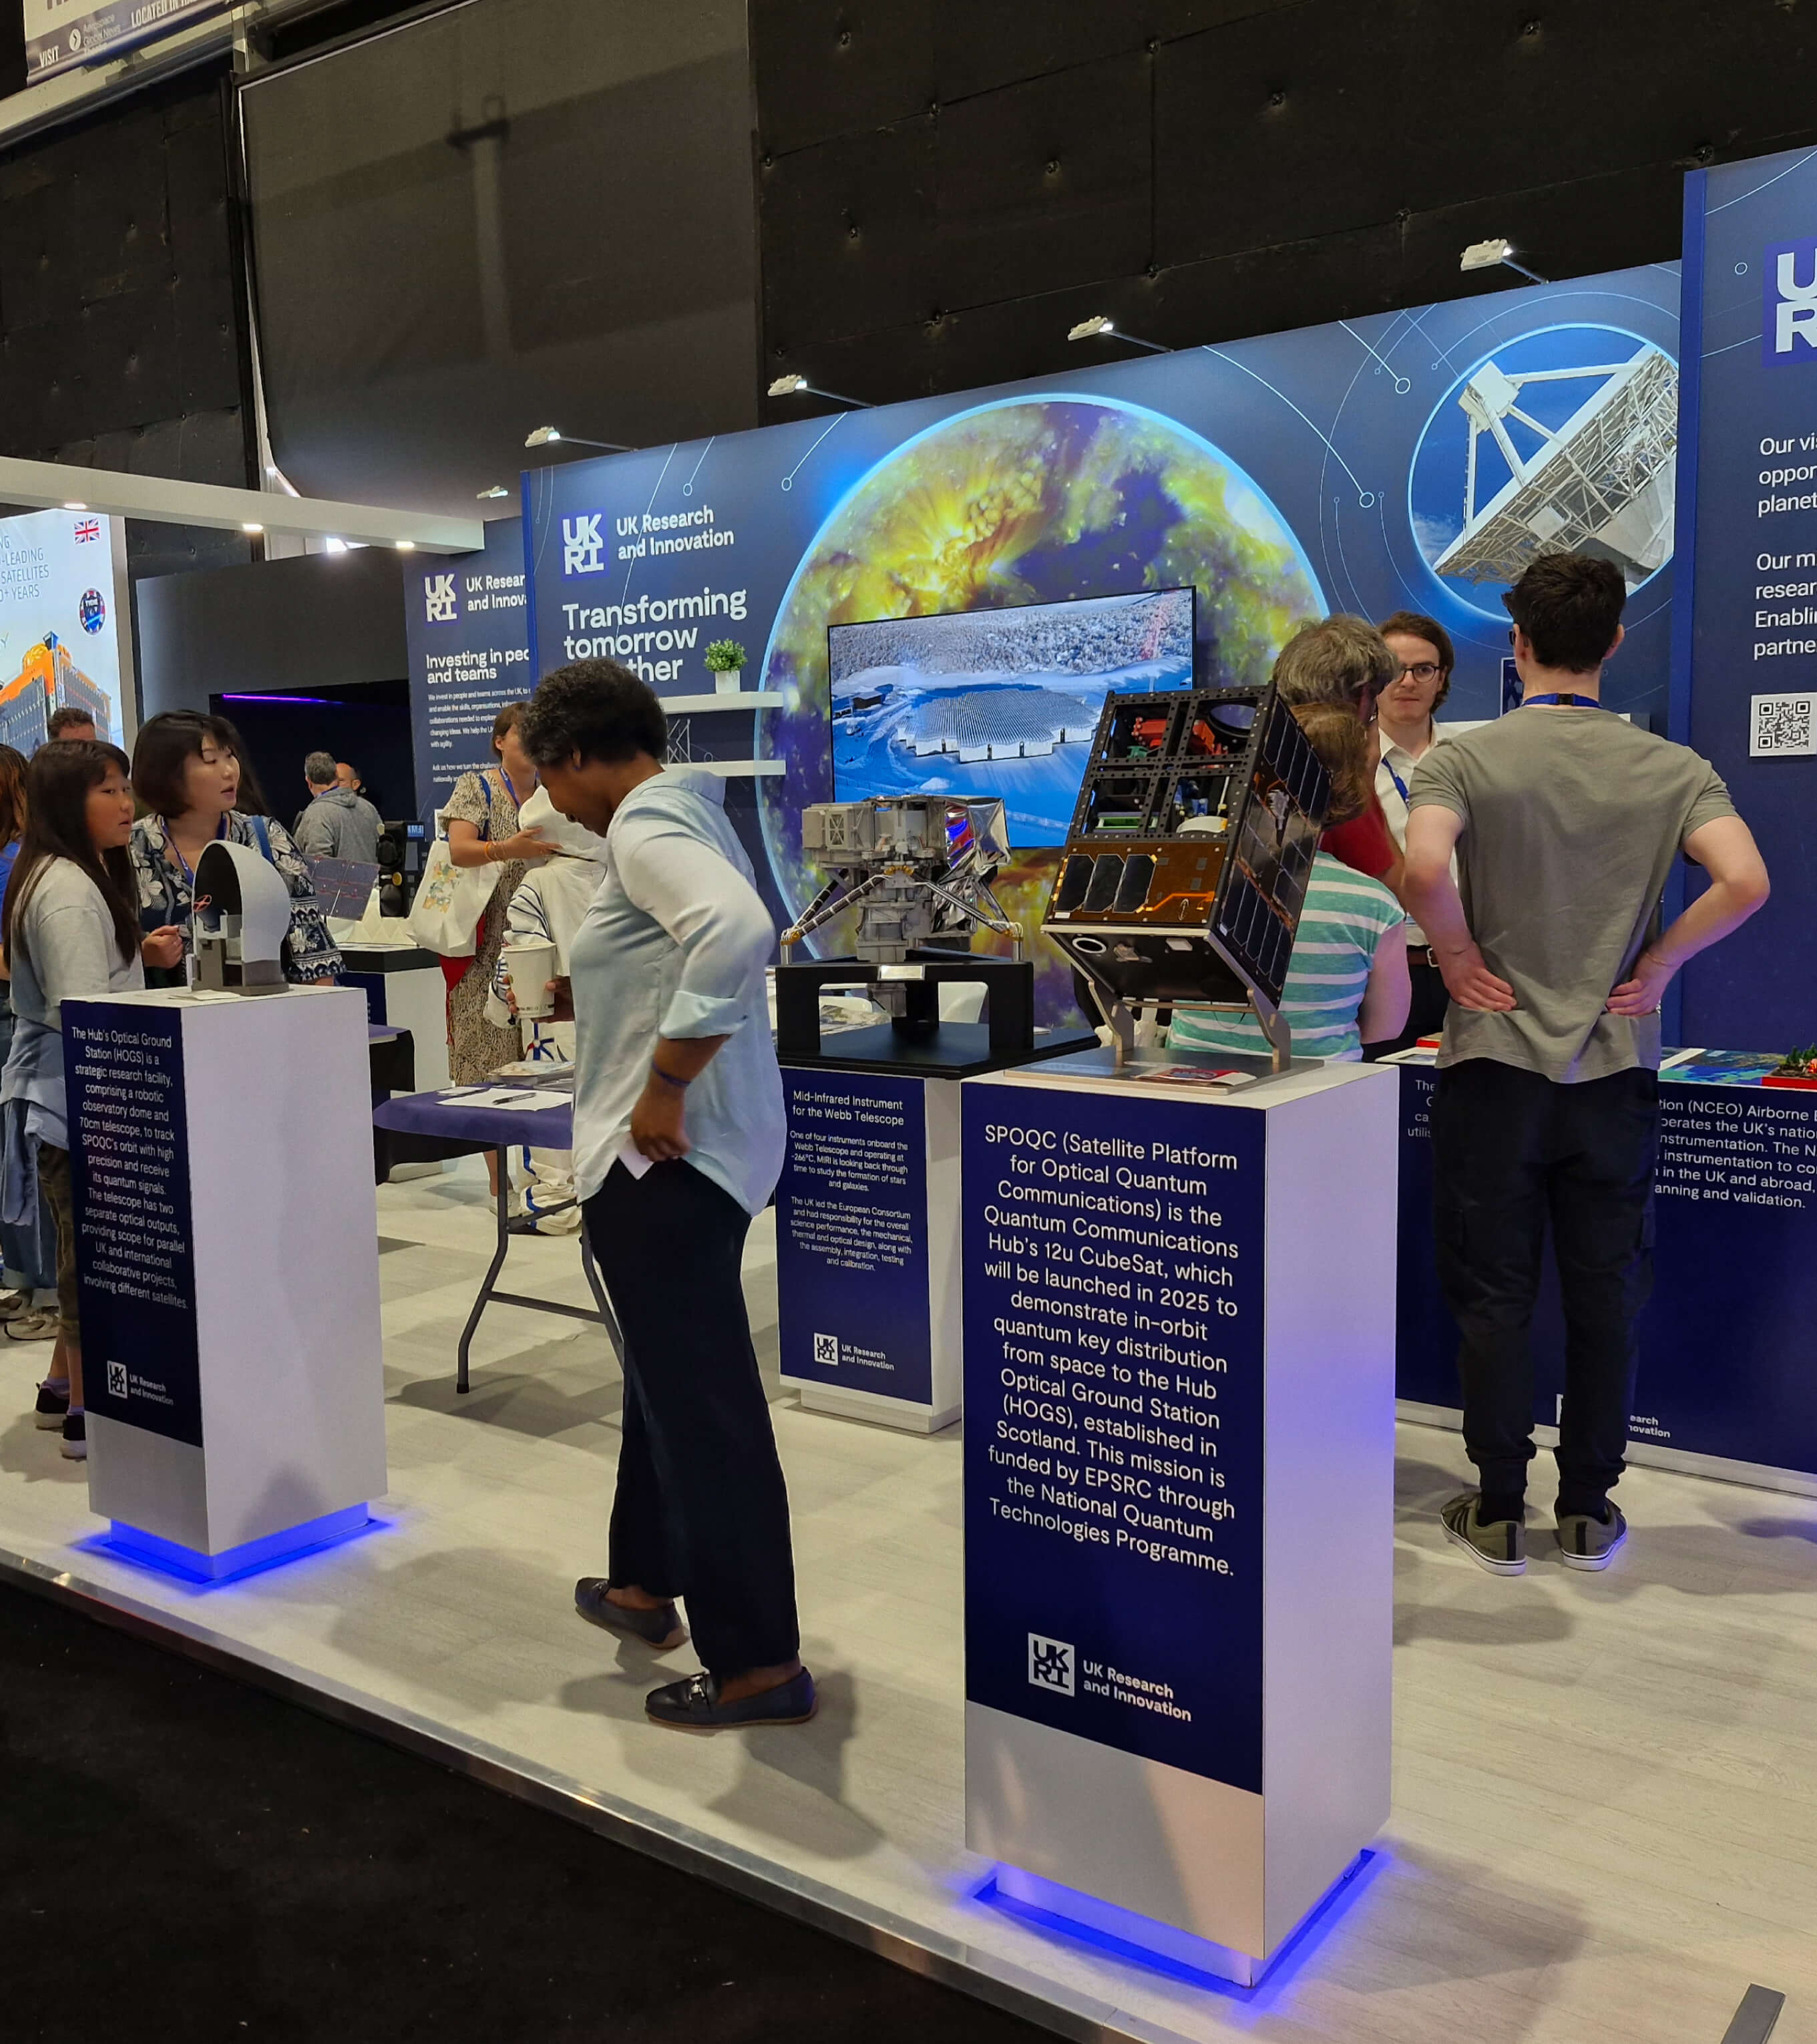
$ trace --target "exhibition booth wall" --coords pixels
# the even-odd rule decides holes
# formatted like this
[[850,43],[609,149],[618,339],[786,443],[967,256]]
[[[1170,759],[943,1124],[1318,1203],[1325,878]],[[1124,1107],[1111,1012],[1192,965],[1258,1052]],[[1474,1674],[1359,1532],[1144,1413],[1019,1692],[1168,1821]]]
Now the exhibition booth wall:
[[[908,642],[842,652],[854,686],[834,693],[827,632],[845,623],[1024,610],[1025,632],[1001,619],[993,647],[935,655],[934,664],[994,663],[1006,684],[1080,696],[1073,736],[1041,757],[1013,758],[986,732],[981,759],[920,764],[916,784],[1005,797],[1016,861],[1001,891],[1012,916],[1035,925],[1105,688],[1147,685],[1165,647],[1135,644],[1088,674],[1077,647],[1078,612],[1033,609],[1175,588],[1193,593],[1192,670],[1202,686],[1259,682],[1296,623],[1336,609],[1379,618],[1405,606],[1437,615],[1458,641],[1460,663],[1447,716],[1486,718],[1501,707],[1508,648],[1500,592],[1537,542],[1505,513],[1532,471],[1617,409],[1646,442],[1623,507],[1565,505],[1550,532],[1607,546],[1635,583],[1627,645],[1610,676],[1612,706],[1665,728],[1671,678],[1671,451],[1676,432],[1679,280],[1670,267],[1649,267],[1133,361],[1082,365],[1073,374],[571,463],[524,478],[523,626],[497,609],[497,582],[513,573],[513,534],[497,527],[486,557],[413,571],[408,578],[413,682],[424,729],[437,701],[467,707],[465,742],[436,753],[464,766],[482,757],[481,712],[565,659],[604,654],[637,667],[674,706],[673,755],[735,777],[729,803],[780,927],[820,884],[801,851],[799,814],[807,803],[908,785],[892,759],[935,740],[900,728],[916,705],[867,714],[866,674],[928,655]],[[1459,397],[1485,369],[1507,380],[1533,421],[1473,434]],[[697,707],[716,686],[705,651],[728,638],[743,649],[746,701]],[[1038,1001],[1045,1020],[1073,1014],[1070,978],[1057,951],[1037,939]]]

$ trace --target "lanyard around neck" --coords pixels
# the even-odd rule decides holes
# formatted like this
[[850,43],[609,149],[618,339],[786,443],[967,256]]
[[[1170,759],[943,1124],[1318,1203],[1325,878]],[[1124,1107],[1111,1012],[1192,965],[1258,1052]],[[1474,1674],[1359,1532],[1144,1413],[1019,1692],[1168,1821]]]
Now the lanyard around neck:
[[[193,891],[194,882],[194,872],[176,840],[171,819],[167,817],[163,819],[167,846],[174,855]],[[226,820],[224,814],[219,820],[212,841],[219,842],[226,835]]]
[[1599,709],[1603,707],[1599,699],[1565,692],[1543,694],[1523,697],[1520,707],[1550,705]]

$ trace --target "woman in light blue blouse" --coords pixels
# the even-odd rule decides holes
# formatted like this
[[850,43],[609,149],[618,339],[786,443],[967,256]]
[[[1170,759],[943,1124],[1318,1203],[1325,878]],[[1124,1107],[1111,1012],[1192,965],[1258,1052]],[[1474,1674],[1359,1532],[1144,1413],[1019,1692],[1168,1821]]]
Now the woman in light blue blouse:
[[609,1576],[576,1585],[582,1616],[664,1651],[687,1639],[674,1600],[683,1597],[705,1673],[652,1691],[645,1708],[655,1722],[687,1728],[805,1722],[816,1710],[814,1685],[800,1657],[787,1496],[744,1308],[740,1262],[751,1219],[766,1204],[779,1175],[786,1140],[783,1094],[769,1028],[765,971],[776,937],[714,777],[663,766],[666,725],[659,699],[636,674],[610,661],[590,659],[545,678],[523,723],[522,741],[558,811],[605,839],[605,878],[570,948],[571,978],[557,1013],[576,1021],[575,1179],[592,1248],[625,1337],[626,1392]]

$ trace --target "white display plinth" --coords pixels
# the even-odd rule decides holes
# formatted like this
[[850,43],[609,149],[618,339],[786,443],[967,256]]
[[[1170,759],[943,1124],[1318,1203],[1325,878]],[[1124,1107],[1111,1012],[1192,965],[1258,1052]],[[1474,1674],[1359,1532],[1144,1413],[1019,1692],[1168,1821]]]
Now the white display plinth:
[[848,1070],[818,1064],[782,1068],[789,1133],[788,1158],[776,1192],[780,1377],[806,1408],[924,1433],[938,1431],[958,1419],[961,1405],[958,1258],[958,1085],[951,1078]]
[[1397,1074],[1369,1066],[1307,1066],[1227,1094],[1132,1080],[1093,1054],[964,1083],[967,1844],[1001,1862],[997,1888],[1010,1900],[1250,1984],[1377,1835],[1389,1810]]
[[156,992],[66,1003],[63,1010],[80,1265],[90,1500],[120,1546],[205,1580],[236,1573],[357,1530],[386,1485],[375,1201],[371,1177],[367,1001],[362,992],[338,989],[242,998]]

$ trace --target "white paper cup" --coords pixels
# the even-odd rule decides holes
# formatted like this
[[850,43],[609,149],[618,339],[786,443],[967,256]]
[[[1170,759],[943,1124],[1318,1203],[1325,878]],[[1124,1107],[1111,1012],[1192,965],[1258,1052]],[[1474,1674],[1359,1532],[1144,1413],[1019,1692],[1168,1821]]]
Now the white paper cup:
[[556,955],[554,943],[545,941],[505,944],[502,948],[502,958],[520,1018],[532,1020],[544,1019],[553,1012],[553,997],[548,987],[555,974]]

